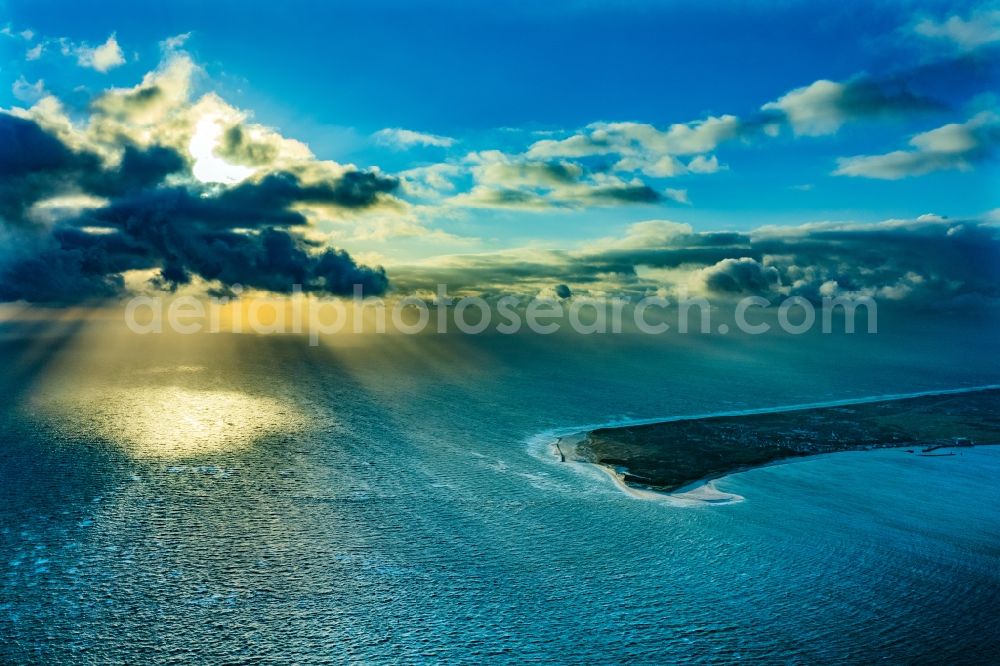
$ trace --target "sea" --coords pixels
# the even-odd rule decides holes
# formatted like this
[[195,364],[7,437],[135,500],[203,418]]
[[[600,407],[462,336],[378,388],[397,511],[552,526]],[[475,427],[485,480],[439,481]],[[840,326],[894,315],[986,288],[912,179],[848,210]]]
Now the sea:
[[560,462],[550,447],[555,433],[598,424],[1000,384],[1000,342],[993,320],[967,322],[943,313],[869,334],[737,337],[716,335],[349,335],[314,346],[296,336],[126,334],[114,320],[7,322],[1,327],[0,488],[0,663],[672,663],[998,663],[1000,657],[1000,447],[978,446],[948,457],[922,457],[893,449],[825,455],[733,474],[712,483],[739,501],[679,503],[631,496],[592,466]]

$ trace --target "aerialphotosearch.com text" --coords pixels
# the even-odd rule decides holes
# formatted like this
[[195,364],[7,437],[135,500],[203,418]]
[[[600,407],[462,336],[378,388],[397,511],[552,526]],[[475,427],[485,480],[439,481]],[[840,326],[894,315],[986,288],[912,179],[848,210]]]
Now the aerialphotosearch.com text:
[[394,333],[407,335],[460,333],[473,336],[491,331],[508,336],[525,331],[544,336],[567,330],[581,335],[635,333],[651,335],[677,333],[762,335],[776,329],[795,336],[812,331],[855,333],[858,316],[862,314],[866,333],[877,333],[877,305],[871,297],[824,297],[818,304],[800,295],[776,300],[754,295],[714,303],[702,296],[681,296],[675,300],[655,294],[635,299],[617,296],[528,297],[509,295],[489,299],[478,296],[450,297],[446,285],[438,285],[434,297],[403,296],[365,297],[359,284],[350,298],[307,295],[294,286],[290,295],[244,295],[237,284],[228,296],[201,298],[193,296],[135,296],[126,303],[124,314],[126,326],[135,334],[220,332],[307,335],[311,345],[317,345],[322,338],[343,333]]

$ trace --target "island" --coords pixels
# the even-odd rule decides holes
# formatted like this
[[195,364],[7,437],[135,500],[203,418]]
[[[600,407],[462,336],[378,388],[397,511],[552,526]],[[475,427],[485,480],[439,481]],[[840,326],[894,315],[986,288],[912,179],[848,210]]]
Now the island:
[[951,390],[905,397],[883,398],[742,412],[698,417],[674,418],[656,422],[595,429],[560,438],[555,445],[562,461],[597,464],[607,469],[628,487],[670,493],[689,485],[766,464],[811,455],[878,448],[905,447],[914,455],[954,455],[953,448],[1000,442],[1000,387]]

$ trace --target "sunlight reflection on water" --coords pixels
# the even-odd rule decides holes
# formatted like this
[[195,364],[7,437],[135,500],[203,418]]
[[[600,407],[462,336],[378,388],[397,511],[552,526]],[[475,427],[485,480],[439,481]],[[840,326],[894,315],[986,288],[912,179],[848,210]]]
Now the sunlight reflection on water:
[[54,407],[71,415],[86,430],[120,445],[131,455],[139,457],[182,458],[247,447],[259,439],[295,428],[301,419],[294,408],[272,398],[252,395],[238,390],[208,390],[171,386],[147,386],[122,389],[105,389],[84,391],[57,403]]

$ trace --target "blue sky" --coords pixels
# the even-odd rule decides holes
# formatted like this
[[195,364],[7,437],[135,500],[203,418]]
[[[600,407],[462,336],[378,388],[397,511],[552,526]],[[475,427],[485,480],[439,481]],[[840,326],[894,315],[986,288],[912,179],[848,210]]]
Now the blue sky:
[[[171,3],[155,6],[120,1],[91,6],[78,3],[0,1],[0,107],[28,109],[49,95],[58,99],[68,120],[81,127],[93,122],[94,101],[112,89],[130,90],[181,56],[192,63],[191,90],[174,115],[214,92],[243,123],[307,144],[315,161],[351,166],[398,179],[399,187],[378,200],[398,203],[340,217],[327,210],[308,215],[313,231],[362,258],[392,267],[454,254],[513,251],[518,248],[573,249],[626,234],[635,223],[660,219],[707,232],[823,222],[865,223],[932,216],[990,221],[999,205],[997,172],[1000,5],[985,3],[650,3],[348,3]],[[276,165],[247,166],[248,184],[276,171]],[[119,130],[137,145],[150,142],[132,129]],[[113,149],[91,147],[113,163]]]

